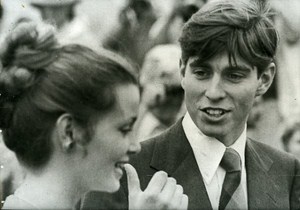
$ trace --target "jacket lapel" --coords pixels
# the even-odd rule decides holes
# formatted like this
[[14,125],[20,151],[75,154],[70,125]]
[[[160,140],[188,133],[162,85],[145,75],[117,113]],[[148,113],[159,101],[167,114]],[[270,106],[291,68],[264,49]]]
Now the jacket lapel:
[[274,182],[272,176],[269,175],[269,171],[273,163],[273,162],[264,151],[263,151],[257,146],[253,144],[249,138],[246,145],[245,159],[246,163],[247,180],[248,200],[248,209],[265,209],[263,208],[271,209],[279,209],[277,202],[280,202],[280,189]]
[[[189,209],[212,209],[201,174],[198,167],[191,147],[186,137],[182,127],[181,121],[179,121],[169,129],[162,138],[157,141],[156,140],[150,165],[154,170],[162,170],[168,173],[168,175],[175,178],[178,183],[182,185],[186,194],[189,195]],[[248,209],[261,209],[265,208],[270,209],[278,209],[281,195],[280,188],[277,186],[269,172],[273,162],[265,152],[263,151],[249,139],[247,140],[245,156],[247,177],[248,205]]]
[[202,177],[195,160],[193,152],[190,152],[182,162],[177,168],[171,175],[173,177],[178,181],[178,183],[182,185],[184,189],[184,193],[188,195],[193,195],[189,197],[189,209],[212,209],[209,199]]
[[184,192],[185,194],[189,195],[189,209],[212,209],[204,183],[200,172],[193,153],[192,149],[184,133],[181,121],[178,121],[166,134],[163,138],[157,141],[154,149],[152,159],[150,165],[153,168],[157,170],[162,170],[168,173],[168,175],[175,178],[179,184],[183,186]]

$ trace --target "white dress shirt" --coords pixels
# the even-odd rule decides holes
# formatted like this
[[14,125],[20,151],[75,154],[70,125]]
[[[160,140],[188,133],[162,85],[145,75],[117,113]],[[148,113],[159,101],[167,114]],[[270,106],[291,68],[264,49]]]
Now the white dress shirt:
[[[224,154],[226,149],[226,146],[215,138],[204,135],[200,130],[195,124],[191,118],[188,112],[187,112],[182,122],[183,128],[189,142],[191,146],[197,163],[200,171],[213,209],[218,209],[221,192],[226,173],[226,171],[221,167],[219,165]],[[245,163],[245,157],[246,135],[246,125],[244,130],[240,136],[230,148],[234,149],[240,155],[242,164],[242,169],[241,186],[244,192],[246,204],[247,202],[247,185]]]

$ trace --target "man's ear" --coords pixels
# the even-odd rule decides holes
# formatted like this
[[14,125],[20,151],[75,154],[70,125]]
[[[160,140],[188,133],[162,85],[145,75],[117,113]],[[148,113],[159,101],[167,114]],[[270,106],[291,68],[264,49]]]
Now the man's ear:
[[179,64],[180,71],[181,81],[181,85],[184,90],[185,88],[185,81],[184,76],[185,78],[186,65],[182,59],[181,57]]
[[273,81],[276,71],[276,66],[273,62],[268,65],[268,66],[262,73],[259,78],[259,85],[256,91],[256,96],[260,96],[267,92],[267,91],[271,85]]
[[71,152],[74,148],[78,144],[81,142],[83,136],[83,132],[75,122],[74,118],[71,114],[65,113],[66,114],[62,114],[57,120],[56,123],[58,142],[59,146],[62,150],[64,152]]

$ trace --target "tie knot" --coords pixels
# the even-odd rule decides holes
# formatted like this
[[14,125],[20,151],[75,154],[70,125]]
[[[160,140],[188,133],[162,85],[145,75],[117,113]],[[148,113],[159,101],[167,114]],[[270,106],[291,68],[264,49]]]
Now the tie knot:
[[227,171],[225,172],[241,171],[241,160],[239,155],[234,149],[230,148],[226,148],[225,152],[221,161],[220,166],[222,167]]

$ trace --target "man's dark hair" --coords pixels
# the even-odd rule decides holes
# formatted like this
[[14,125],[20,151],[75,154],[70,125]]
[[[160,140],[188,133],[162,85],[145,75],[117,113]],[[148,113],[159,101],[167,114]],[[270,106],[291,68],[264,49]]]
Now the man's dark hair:
[[198,56],[200,60],[205,61],[224,51],[228,53],[230,65],[236,64],[236,56],[239,56],[252,65],[257,67],[259,74],[273,61],[278,43],[278,34],[270,18],[271,14],[268,6],[264,3],[260,1],[232,0],[218,0],[211,1],[204,5],[198,12],[193,15],[185,25],[181,36],[179,40],[182,48],[182,59],[185,64],[190,56]]

